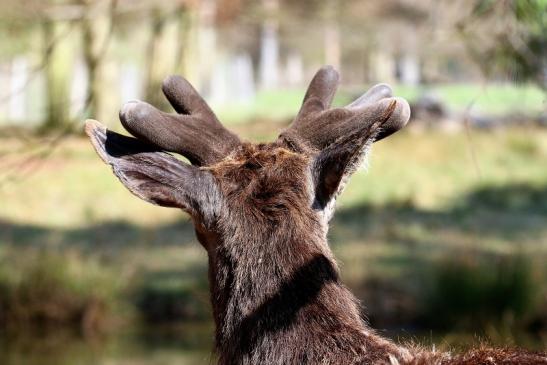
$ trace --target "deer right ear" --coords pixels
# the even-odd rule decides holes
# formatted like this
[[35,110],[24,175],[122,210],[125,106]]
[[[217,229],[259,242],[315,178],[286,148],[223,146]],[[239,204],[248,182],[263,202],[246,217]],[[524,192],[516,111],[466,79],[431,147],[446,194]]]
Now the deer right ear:
[[[206,213],[211,215],[210,208],[215,206],[214,202],[208,202],[214,195],[209,190],[213,188],[212,176],[196,167],[185,163],[177,159],[173,156],[148,143],[107,130],[105,126],[96,121],[88,120],[85,126],[85,130],[91,141],[96,151],[103,161],[111,166],[114,173],[126,187],[135,195],[144,200],[157,205],[169,207],[178,207],[193,215]],[[204,212],[205,207],[209,207],[208,211]]]

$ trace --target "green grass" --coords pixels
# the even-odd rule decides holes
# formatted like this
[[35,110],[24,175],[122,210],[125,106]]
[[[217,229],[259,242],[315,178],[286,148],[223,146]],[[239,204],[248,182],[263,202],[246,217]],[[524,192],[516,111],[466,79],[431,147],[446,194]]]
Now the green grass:
[[483,85],[477,84],[463,84],[444,84],[414,87],[396,86],[395,93],[412,101],[416,100],[419,96],[425,93],[434,95],[440,98],[451,111],[458,112],[469,110],[491,115],[502,115],[516,113],[522,113],[526,115],[535,115],[545,110],[547,101],[547,94],[535,85],[525,85],[488,83]]
[[[501,116],[514,113],[520,113],[530,116],[536,116],[547,108],[547,94],[535,85],[502,84],[488,83],[483,85],[467,83],[459,84],[443,84],[414,86],[394,85],[394,93],[414,103],[421,95],[428,94],[437,96],[447,107],[452,112],[461,113],[468,110],[488,115],[497,115]],[[305,91],[304,89],[283,89],[259,91],[252,102],[246,103],[213,106],[215,110],[223,122],[231,125],[244,123],[251,120],[290,120],[299,110]],[[342,88],[334,101],[334,105],[345,105],[358,95],[366,91],[370,85],[357,89],[348,90]]]
[[[510,129],[488,133],[471,131],[471,139],[463,133],[419,132],[411,128],[375,145],[368,172],[358,171],[343,194],[329,235],[331,244],[340,262],[343,278],[363,301],[370,317],[376,327],[398,329],[405,326],[433,328],[444,323],[434,323],[426,316],[434,310],[429,305],[452,295],[475,298],[474,293],[485,288],[494,294],[476,298],[478,307],[489,308],[500,290],[523,299],[526,303],[506,304],[484,324],[475,321],[468,311],[462,311],[454,321],[462,324],[459,330],[490,335],[500,328],[521,329],[545,313],[547,286],[547,178],[547,131],[536,129]],[[97,158],[86,140],[75,138],[63,144],[31,174],[18,181],[2,185],[0,193],[0,259],[7,264],[14,256],[33,257],[44,250],[60,253],[62,262],[52,267],[82,267],[76,271],[92,275],[70,275],[74,282],[58,284],[83,297],[101,285],[102,276],[95,278],[97,270],[112,278],[121,280],[120,286],[104,295],[130,302],[151,321],[162,321],[161,313],[171,313],[170,318],[184,321],[209,318],[206,255],[195,239],[192,226],[185,215],[177,210],[155,207],[132,196]],[[247,138],[259,135],[261,139],[276,134],[272,129],[282,124],[240,124],[235,128]],[[487,273],[500,273],[500,261],[512,265],[526,261],[525,274],[514,275],[509,287],[503,287],[507,279]],[[0,153],[9,152],[3,163],[20,158],[13,151],[19,142],[2,139]],[[6,274],[26,271],[15,262],[2,266]],[[448,291],[452,279],[468,278]],[[524,336],[514,334],[516,342],[524,342]]]
[[282,90],[262,91],[257,94],[252,103],[244,104],[239,104],[221,105],[214,108],[223,122],[229,124],[235,124],[254,119],[264,119],[277,120],[290,118],[297,113],[301,103],[304,94],[303,90],[295,89],[297,90]]

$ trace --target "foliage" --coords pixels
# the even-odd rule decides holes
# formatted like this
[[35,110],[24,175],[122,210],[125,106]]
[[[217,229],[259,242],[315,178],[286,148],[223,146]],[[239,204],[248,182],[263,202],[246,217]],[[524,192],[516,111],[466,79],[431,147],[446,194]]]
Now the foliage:
[[[547,88],[547,2],[543,0],[507,0],[503,1],[481,0],[476,0],[470,19],[466,20],[471,23],[482,23],[492,31],[496,41],[487,46],[481,43],[483,50],[476,49],[473,53],[485,64],[491,67],[489,60],[493,60],[500,71],[508,73],[516,80],[525,81],[533,81],[543,88]],[[463,28],[469,24],[462,24]]]
[[94,331],[104,326],[120,293],[121,285],[111,271],[92,258],[84,257],[77,253],[27,249],[29,250],[18,250],[2,255],[0,269],[0,324],[9,327],[36,325],[70,324],[79,327],[84,331]]
[[535,313],[542,294],[541,286],[544,273],[538,272],[539,268],[532,265],[530,259],[525,257],[501,257],[494,260],[485,260],[470,254],[456,258],[444,259],[434,266],[429,273],[430,290],[426,293],[424,314],[430,326],[452,328],[456,326],[476,328],[480,326],[484,328],[491,322],[500,323],[508,320],[512,326],[515,322],[521,323]]

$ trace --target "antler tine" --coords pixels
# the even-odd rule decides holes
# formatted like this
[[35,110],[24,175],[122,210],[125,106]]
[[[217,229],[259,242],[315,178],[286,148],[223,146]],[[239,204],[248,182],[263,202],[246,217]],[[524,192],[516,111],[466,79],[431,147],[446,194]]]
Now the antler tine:
[[169,76],[163,83],[162,89],[165,95],[178,114],[164,113],[146,102],[134,101],[126,103],[120,111],[120,122],[133,136],[153,144],[164,150],[178,153],[188,158],[192,164],[200,166],[213,164],[221,160],[240,144],[240,139],[234,134],[222,126],[209,106],[187,80],[179,76]]
[[345,107],[329,109],[339,83],[339,73],[331,66],[325,66],[316,73],[308,88],[299,113],[289,128],[282,132],[280,138],[285,140],[301,149],[308,149],[320,151],[342,137],[350,135],[356,130],[368,130],[361,127],[378,122],[381,126],[372,132],[375,142],[402,128],[410,118],[410,110],[407,102],[403,99],[394,97],[391,88],[385,84],[379,84],[373,87],[355,101]]
[[310,125],[310,116],[326,110],[330,107],[339,83],[339,73],[331,66],[323,66],[315,75],[310,83],[307,90],[300,110],[293,122],[289,127],[281,133],[280,138],[288,141],[293,145],[298,144],[300,149],[306,149],[311,147],[313,149],[321,149],[321,144],[315,137],[313,131],[319,126]]
[[310,83],[306,92],[300,112],[297,116],[297,120],[310,114],[323,111],[330,108],[333,99],[339,84],[340,77],[338,73],[332,66],[328,65],[321,68],[315,75]]

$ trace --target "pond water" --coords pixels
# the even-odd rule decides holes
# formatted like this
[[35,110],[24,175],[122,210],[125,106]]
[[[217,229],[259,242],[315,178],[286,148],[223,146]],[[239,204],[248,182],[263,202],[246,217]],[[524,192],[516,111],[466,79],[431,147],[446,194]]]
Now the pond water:
[[61,330],[50,330],[46,332],[20,335],[0,335],[0,364],[5,365],[134,365],[142,364],[161,365],[193,365],[215,363],[212,356],[213,330],[211,325],[198,325],[184,325],[173,328],[144,328],[122,331],[118,333],[95,337],[83,336],[73,332]]
[[[5,365],[170,365],[184,365],[215,364],[215,358],[212,354],[213,338],[213,328],[211,324],[186,324],[173,327],[145,327],[122,331],[108,335],[87,337],[65,330],[50,330],[45,332],[21,335],[0,335],[0,364]],[[389,332],[381,333],[394,339],[400,343],[417,342],[427,348],[435,347],[442,350],[449,348],[462,350],[486,339],[475,334],[465,333],[444,334],[431,332],[427,333],[410,333],[405,331]],[[499,333],[490,343],[501,346],[508,345],[517,345],[532,349],[540,350],[546,348],[546,341],[523,334],[517,336]]]

